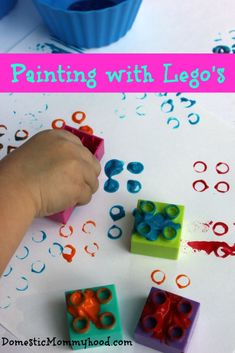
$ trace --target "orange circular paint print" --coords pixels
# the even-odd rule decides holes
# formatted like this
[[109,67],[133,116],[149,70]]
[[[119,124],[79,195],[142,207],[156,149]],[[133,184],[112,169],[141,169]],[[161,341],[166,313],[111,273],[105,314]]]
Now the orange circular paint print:
[[[60,228],[59,233],[60,236],[66,238],[70,237],[73,233],[74,231],[72,226],[71,225],[67,227],[66,225],[62,225]],[[64,232],[66,229],[67,228],[69,232],[68,233],[66,232],[67,233]]]
[[178,287],[178,288],[182,289],[188,287],[191,283],[191,281],[189,277],[185,274],[179,274],[176,278],[176,284]]
[[76,123],[81,124],[86,118],[86,114],[84,112],[80,111],[77,111],[73,113],[72,116],[72,121]]
[[[164,282],[166,278],[166,274],[162,271],[158,269],[157,269],[153,271],[152,270],[151,276],[151,280],[158,285],[160,285]],[[157,277],[161,277],[159,279],[155,278]]]

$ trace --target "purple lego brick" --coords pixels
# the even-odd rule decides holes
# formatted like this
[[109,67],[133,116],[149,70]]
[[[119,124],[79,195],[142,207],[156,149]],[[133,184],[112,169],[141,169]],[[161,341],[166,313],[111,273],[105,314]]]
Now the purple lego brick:
[[[88,148],[93,155],[100,161],[102,158],[104,154],[104,140],[101,138],[94,135],[91,135],[83,131],[73,128],[69,126],[65,126],[64,129],[72,133],[78,137],[79,137],[83,145]],[[63,211],[48,217],[50,219],[57,222],[61,223],[66,224],[73,211],[73,208],[70,208]]]
[[134,334],[135,341],[143,345],[147,346],[164,353],[186,353],[188,345],[196,323],[199,312],[200,303],[160,289],[152,287],[146,302]]

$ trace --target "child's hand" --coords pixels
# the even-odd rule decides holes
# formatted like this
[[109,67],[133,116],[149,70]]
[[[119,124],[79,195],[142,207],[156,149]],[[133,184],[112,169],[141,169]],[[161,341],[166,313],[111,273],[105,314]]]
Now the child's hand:
[[28,201],[34,208],[35,216],[44,216],[53,214],[72,206],[84,204],[88,203],[98,187],[98,178],[101,168],[99,163],[86,147],[84,147],[78,138],[69,132],[62,130],[48,130],[40,133],[31,138],[30,140],[6,157],[0,163],[0,172],[2,177],[8,178],[9,182],[13,180],[17,181],[16,189],[21,191],[18,195],[24,194],[24,200]]

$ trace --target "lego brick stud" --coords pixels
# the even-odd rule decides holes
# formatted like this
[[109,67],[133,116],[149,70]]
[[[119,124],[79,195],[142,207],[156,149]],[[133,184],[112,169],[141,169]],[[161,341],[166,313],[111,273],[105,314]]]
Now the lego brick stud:
[[[101,345],[108,340],[111,346],[115,340],[122,340],[122,331],[116,294],[115,287],[114,285],[110,285],[106,286],[65,292],[67,309],[67,315],[69,330],[71,345],[73,349],[79,349],[93,347]],[[84,346],[86,341],[86,347]]]
[[152,348],[164,353],[186,353],[190,340],[193,331],[196,323],[199,312],[200,304],[197,302],[166,291],[161,290],[153,287],[150,292],[137,325],[134,335],[135,341],[141,344]]
[[131,237],[131,252],[133,253],[150,256],[173,259],[177,259],[179,251],[183,221],[184,213],[184,206],[143,200],[138,200],[137,208],[133,211],[134,221],[134,228]]

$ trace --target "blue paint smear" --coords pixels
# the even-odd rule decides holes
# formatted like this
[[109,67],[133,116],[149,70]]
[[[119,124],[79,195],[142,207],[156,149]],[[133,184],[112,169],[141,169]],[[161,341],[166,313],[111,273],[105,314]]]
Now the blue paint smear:
[[104,170],[106,175],[106,176],[110,178],[111,177],[119,174],[123,171],[124,167],[124,162],[120,160],[114,159],[111,160],[106,163]]
[[104,190],[107,192],[112,193],[116,192],[119,188],[119,182],[111,178],[107,179],[104,185]]
[[35,262],[31,265],[31,272],[38,274],[40,274],[44,271],[46,266],[45,265],[44,263],[39,260]]
[[108,233],[108,237],[113,240],[118,239],[122,236],[123,232],[121,228],[115,225],[113,225],[113,226],[109,228]]
[[180,124],[180,121],[177,119],[179,118],[171,117],[167,119],[167,124],[170,125],[172,121],[173,123],[173,121],[177,124],[171,126],[173,127],[171,128],[175,129],[179,128]]
[[141,96],[135,98],[138,99],[142,100],[146,98],[147,97],[147,93],[145,93]]
[[25,250],[25,254],[21,256],[17,255],[16,254],[16,258],[22,260],[26,258],[29,254],[29,250],[28,247],[24,246],[23,249]]
[[190,108],[194,105],[196,104],[196,100],[192,100],[185,97],[181,97],[180,99],[181,103],[186,103],[185,108]]
[[137,106],[136,109],[136,114],[140,116],[144,116],[147,114],[142,111],[141,110],[143,107],[143,105],[139,105],[141,106]]
[[138,162],[130,162],[127,166],[127,170],[132,173],[135,174],[140,174],[144,169],[144,165],[142,163]]
[[169,99],[165,101],[161,104],[161,111],[165,113],[169,113],[173,111],[174,109],[174,104],[172,99]]
[[8,296],[5,298],[7,299],[5,304],[1,304],[0,307],[0,309],[5,309],[9,308],[9,307],[11,304],[11,298],[12,297]]
[[[63,246],[60,244],[56,242],[55,242],[51,245],[53,245],[54,249],[52,247],[48,250],[50,254],[52,257],[56,257],[61,255],[63,251]],[[58,253],[57,253],[53,250],[56,250],[57,248]]]
[[25,283],[25,285],[21,287],[17,287],[16,290],[21,291],[26,291],[28,288],[28,281],[26,277],[22,276],[19,278],[23,280],[21,281]]
[[8,271],[4,271],[6,272],[3,274],[3,277],[7,277],[11,274],[13,270],[12,266],[8,266],[10,267],[6,270]]
[[116,221],[121,219],[125,217],[125,210],[123,206],[119,205],[116,205],[112,206],[109,212],[110,216],[114,222],[115,221]]
[[126,92],[125,94],[123,91],[121,100],[126,100]]
[[142,188],[142,186],[140,182],[136,180],[128,180],[127,185],[127,190],[131,193],[138,193]]
[[32,242],[33,241],[36,243],[40,243],[44,241],[47,237],[46,233],[44,232],[46,231],[40,231],[41,235],[40,238],[39,236],[37,240],[36,238],[33,234],[32,238]]

